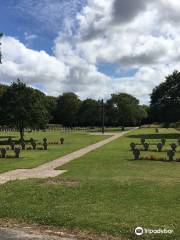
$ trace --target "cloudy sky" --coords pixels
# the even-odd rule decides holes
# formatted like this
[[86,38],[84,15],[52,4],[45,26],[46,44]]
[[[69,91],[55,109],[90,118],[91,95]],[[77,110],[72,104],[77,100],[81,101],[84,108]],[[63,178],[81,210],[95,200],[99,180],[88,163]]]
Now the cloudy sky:
[[122,92],[126,92],[136,96],[143,103],[148,103],[150,94],[154,86],[163,81],[165,76],[169,74],[175,69],[180,69],[180,30],[179,26],[180,22],[180,0],[5,0],[0,0],[0,31],[5,34],[2,40],[3,63],[0,67],[0,82],[7,84],[16,79],[20,78],[28,84],[42,90],[47,94],[57,96],[63,92],[72,91],[78,94],[81,99],[89,97],[98,99],[103,98],[107,98],[111,93]]

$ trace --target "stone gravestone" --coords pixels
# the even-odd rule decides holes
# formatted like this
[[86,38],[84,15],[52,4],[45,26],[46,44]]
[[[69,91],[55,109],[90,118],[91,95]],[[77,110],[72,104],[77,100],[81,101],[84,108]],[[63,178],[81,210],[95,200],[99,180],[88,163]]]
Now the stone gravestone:
[[171,144],[172,151],[174,151],[175,152],[177,147],[178,146],[174,143]]
[[34,140],[32,137],[30,140],[31,146],[33,144]]
[[36,145],[35,140],[32,144],[33,150],[36,150]]
[[26,146],[24,141],[22,141],[21,144],[22,150],[26,150],[25,149]]
[[134,151],[135,147],[136,149],[136,144],[132,142],[130,145],[131,151]]
[[172,150],[168,150],[167,153],[167,155],[169,159],[169,161],[173,161],[173,156],[174,158],[175,152]]
[[143,146],[145,142],[145,138],[143,137],[141,137],[141,143]]
[[12,141],[10,145],[12,150],[14,150],[15,146],[15,143],[13,142]]
[[8,143],[10,146],[12,142],[12,138],[10,136],[8,139]]
[[48,146],[47,142],[47,138],[44,138],[43,140],[43,144],[44,150],[47,150],[47,146]]
[[63,144],[64,144],[64,138],[60,138],[60,143]]
[[139,160],[140,158],[140,153],[139,149],[134,149],[133,153],[134,155],[134,160]]
[[163,148],[163,144],[162,143],[158,143],[157,146],[158,153],[159,152],[161,152]]
[[164,146],[166,144],[166,140],[167,139],[163,138],[161,140],[162,145]]
[[6,156],[6,149],[4,148],[1,149],[1,154],[2,158],[5,158]]
[[44,142],[43,144],[44,150],[47,150],[47,144],[48,146],[47,142]]
[[15,154],[15,158],[19,158],[20,152],[20,148],[15,148],[14,150]]
[[148,151],[149,147],[149,144],[148,143],[144,143],[143,146],[144,146],[144,150],[147,151]]

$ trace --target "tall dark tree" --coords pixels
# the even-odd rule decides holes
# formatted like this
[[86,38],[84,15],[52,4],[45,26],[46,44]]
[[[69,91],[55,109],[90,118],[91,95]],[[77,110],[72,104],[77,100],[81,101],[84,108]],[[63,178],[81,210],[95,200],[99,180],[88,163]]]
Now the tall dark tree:
[[2,97],[5,91],[7,90],[8,86],[0,84],[0,123],[2,126],[2,118],[1,120],[2,116],[2,106],[1,101],[2,103]]
[[175,122],[180,120],[180,72],[176,71],[174,71],[171,75],[167,76],[165,81],[155,88],[154,89],[151,95],[150,113],[153,120],[159,122],[163,122],[168,123]]
[[152,121],[150,117],[150,106],[146,105],[142,105],[141,107],[142,107],[145,113],[145,116],[143,120],[142,119],[142,124],[147,124],[152,123]]
[[79,123],[82,126],[99,126],[101,123],[101,103],[98,101],[91,99],[87,99],[83,101],[80,107],[78,115]]
[[139,124],[140,123],[142,119],[146,117],[146,113],[143,108],[139,105],[139,101],[134,97],[128,94],[124,93],[120,93],[118,94],[112,94],[110,99],[107,101],[106,108],[108,123],[113,126],[117,126],[121,125],[122,126],[122,130],[124,130],[124,127],[130,125],[130,124],[135,125]]
[[59,96],[57,104],[57,111],[56,109],[58,119],[60,124],[67,127],[72,127],[76,125],[78,125],[78,113],[80,106],[80,104],[81,102],[76,94],[69,92],[70,93],[65,93],[61,96]]
[[0,106],[1,104],[1,120],[2,124],[17,128],[20,133],[21,140],[24,138],[24,128],[44,128],[47,123],[49,119],[48,112],[46,108],[46,102],[45,95],[39,91],[26,86],[24,83],[19,80],[17,82],[13,82],[11,86],[5,91],[1,99]]
[[49,123],[57,123],[56,108],[57,110],[57,101],[58,101],[57,97],[49,96],[47,96],[46,99],[46,103],[47,109],[49,113],[50,117],[50,119]]
[[7,90],[8,86],[1,84],[0,85],[0,98],[6,90]]

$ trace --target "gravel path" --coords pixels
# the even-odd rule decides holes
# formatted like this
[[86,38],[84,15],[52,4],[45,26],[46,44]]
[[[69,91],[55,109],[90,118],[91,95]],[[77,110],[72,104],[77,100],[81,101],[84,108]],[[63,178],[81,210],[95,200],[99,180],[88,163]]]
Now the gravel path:
[[67,171],[65,170],[55,170],[56,168],[61,166],[88,153],[96,149],[101,147],[106,144],[111,142],[121,137],[128,132],[124,132],[122,133],[113,133],[114,135],[113,136],[101,141],[81,149],[59,158],[50,162],[44,164],[32,169],[19,169],[0,174],[0,184],[3,184],[9,181],[26,179],[33,178],[40,178],[55,177]]
[[51,236],[33,233],[29,233],[22,230],[16,229],[4,228],[0,227],[0,240],[75,240],[75,238],[65,238],[54,236],[51,235]]

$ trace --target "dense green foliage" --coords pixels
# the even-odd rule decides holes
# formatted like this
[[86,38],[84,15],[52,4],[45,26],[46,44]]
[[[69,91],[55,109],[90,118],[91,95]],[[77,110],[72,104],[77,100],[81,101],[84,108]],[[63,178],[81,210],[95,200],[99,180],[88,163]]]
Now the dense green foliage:
[[[58,97],[46,96],[41,92],[26,86],[23,82],[18,81],[9,86],[0,85],[0,124],[6,125],[11,127],[15,127],[21,132],[21,139],[23,136],[24,128],[45,128],[46,123],[59,124],[63,125],[65,127],[73,127],[77,126],[86,127],[102,126],[102,105],[101,101],[90,99],[80,100],[76,94],[71,92],[62,94]],[[147,118],[146,108],[139,105],[139,101],[133,96],[123,93],[112,94],[111,98],[104,103],[105,111],[105,122],[106,126],[120,126],[137,125]]]
[[56,113],[57,107],[57,101],[58,101],[56,97],[50,96],[46,96],[46,103],[47,109],[49,113],[50,118],[49,119],[49,123],[56,123],[57,121],[57,111]]
[[7,89],[8,87],[5,85],[0,84],[0,125],[1,123],[1,111],[3,110],[1,110],[3,107],[1,103],[2,100],[1,100],[4,93]]
[[32,88],[28,87],[23,83],[19,81],[13,83],[4,93],[1,98],[0,104],[1,106],[0,119],[1,123],[8,126],[17,128],[20,133],[22,140],[24,135],[24,128],[44,128],[48,122],[49,118],[48,113],[46,106],[46,100],[45,95],[41,92]]
[[147,113],[143,107],[139,105],[139,101],[134,97],[128,94],[124,93],[119,93],[121,94],[113,94],[111,95],[111,99],[108,100],[106,105],[107,113],[107,122],[112,125],[119,126],[117,125],[122,125],[122,129],[125,126],[133,125],[137,125],[141,123],[141,121],[147,117]]
[[6,91],[8,87],[5,85],[0,84],[0,98],[2,96],[5,91]]
[[170,75],[166,77],[166,81],[162,83],[154,89],[152,94],[151,97],[151,103],[150,108],[151,116],[154,121],[161,122],[171,123],[172,122],[176,122],[180,120],[180,72],[174,70],[173,74]]
[[77,95],[73,93],[65,93],[61,96],[59,96],[57,104],[57,115],[59,122],[65,126],[71,127],[76,126],[78,125],[78,121],[77,116],[79,109],[80,105],[80,101]]
[[101,112],[102,106],[101,108],[101,103],[102,102],[91,99],[87,99],[87,100],[82,101],[81,105],[79,109],[78,116],[78,122],[80,126],[100,126],[101,124]]

